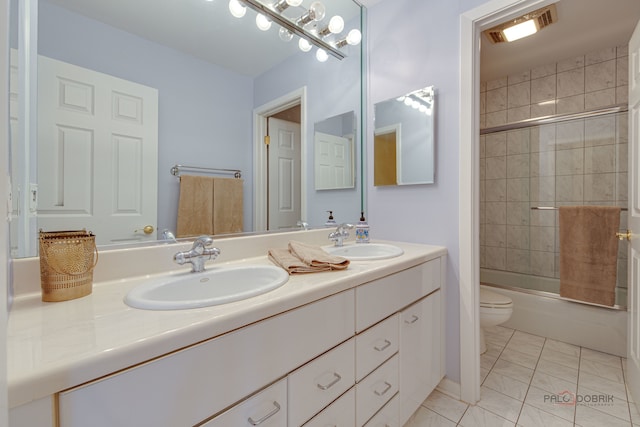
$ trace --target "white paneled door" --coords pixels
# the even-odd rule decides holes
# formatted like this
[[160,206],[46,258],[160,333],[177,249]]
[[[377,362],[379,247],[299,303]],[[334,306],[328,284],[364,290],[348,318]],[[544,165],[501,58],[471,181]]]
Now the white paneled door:
[[276,230],[296,227],[297,222],[301,219],[301,129],[300,124],[270,117],[268,121],[268,125],[270,138],[268,168],[268,230]]
[[639,21],[629,43],[629,182],[629,204],[628,229],[632,232],[629,247],[628,277],[629,283],[628,312],[628,381],[632,396],[637,403],[640,398],[640,23]]
[[95,233],[97,244],[105,244],[156,239],[157,201],[158,90],[59,61],[40,56],[38,66],[38,226],[46,231],[57,230],[87,229]]

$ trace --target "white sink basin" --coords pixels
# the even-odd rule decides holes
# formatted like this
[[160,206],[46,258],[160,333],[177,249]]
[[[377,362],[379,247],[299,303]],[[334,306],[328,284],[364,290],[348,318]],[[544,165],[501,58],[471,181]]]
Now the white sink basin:
[[245,299],[265,293],[275,289],[286,283],[289,277],[286,271],[278,267],[266,265],[248,265],[233,267],[214,267],[199,273],[183,273],[152,279],[133,288],[124,298],[124,302],[131,307],[152,310],[162,310],[187,309],[217,305]]
[[356,243],[337,247],[324,248],[326,251],[333,255],[341,256],[353,261],[364,260],[376,260],[396,257],[401,255],[405,252],[400,248],[394,245],[379,243],[369,243],[355,244]]

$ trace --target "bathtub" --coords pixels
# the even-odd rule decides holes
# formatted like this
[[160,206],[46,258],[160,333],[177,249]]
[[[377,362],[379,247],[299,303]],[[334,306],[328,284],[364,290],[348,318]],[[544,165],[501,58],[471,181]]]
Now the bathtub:
[[[511,298],[514,304],[512,317],[503,326],[599,351],[624,357],[627,355],[627,312],[625,307],[617,306],[612,308],[576,302],[562,298],[557,294],[558,280],[491,270],[481,269],[481,285]],[[542,286],[533,283],[536,279],[542,279]],[[524,287],[515,287],[515,283],[522,283]]]

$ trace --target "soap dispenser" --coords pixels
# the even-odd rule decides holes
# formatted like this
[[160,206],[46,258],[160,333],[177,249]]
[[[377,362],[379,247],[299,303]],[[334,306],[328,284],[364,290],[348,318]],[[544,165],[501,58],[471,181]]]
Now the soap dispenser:
[[364,212],[361,212],[361,216],[359,221],[356,226],[356,243],[369,243],[370,239],[369,234],[369,226],[364,216]]
[[325,226],[332,227],[336,226],[337,224],[335,220],[334,219],[332,211],[327,211],[329,214],[329,216],[326,222],[325,221]]

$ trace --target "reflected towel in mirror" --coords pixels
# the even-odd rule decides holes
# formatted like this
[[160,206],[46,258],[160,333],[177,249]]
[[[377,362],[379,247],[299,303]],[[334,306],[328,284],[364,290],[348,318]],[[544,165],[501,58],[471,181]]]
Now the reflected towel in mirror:
[[224,178],[188,175],[180,175],[180,191],[176,232],[177,237],[188,237],[192,236],[222,234],[243,231],[243,180],[234,178]]

